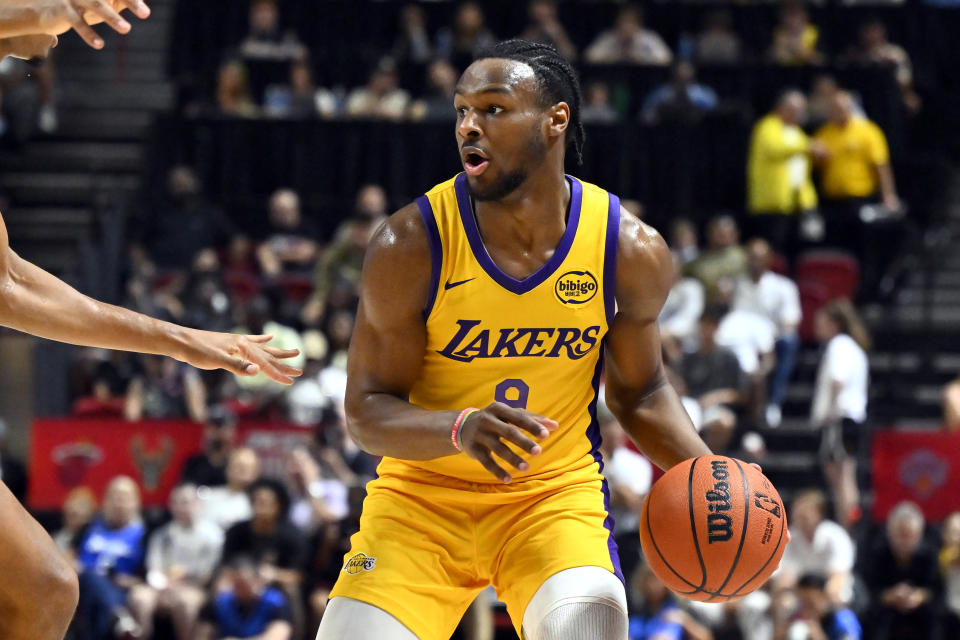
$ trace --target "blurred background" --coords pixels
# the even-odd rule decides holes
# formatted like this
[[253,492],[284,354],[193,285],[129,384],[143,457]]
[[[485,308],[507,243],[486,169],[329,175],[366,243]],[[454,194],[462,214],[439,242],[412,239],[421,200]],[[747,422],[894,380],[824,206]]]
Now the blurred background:
[[[305,375],[291,387],[187,368],[174,360],[72,347],[0,331],[0,476],[76,559],[81,573],[81,606],[71,634],[74,638],[313,638],[377,462],[351,442],[343,420],[345,365],[365,244],[384,217],[460,169],[453,133],[452,88],[475,52],[498,39],[516,36],[553,43],[581,74],[587,135],[582,167],[568,155],[568,172],[619,194],[627,208],[663,233],[675,253],[676,282],[661,317],[665,362],[694,422],[714,450],[760,463],[787,503],[793,537],[781,569],[763,589],[732,605],[695,605],[675,601],[644,565],[635,526],[644,495],[659,473],[633,449],[610,414],[600,411],[618,540],[629,581],[632,638],[960,638],[960,345],[960,262],[955,249],[960,220],[960,3],[949,0],[782,2],[443,1],[281,0],[153,0],[153,15],[124,38],[102,29],[107,48],[97,53],[69,33],[45,63],[0,62],[0,204],[16,251],[90,295],[195,328],[275,334],[278,346],[300,348]],[[514,637],[496,594],[484,593],[467,613],[458,638]],[[267,613],[239,629],[230,620],[258,602]]]

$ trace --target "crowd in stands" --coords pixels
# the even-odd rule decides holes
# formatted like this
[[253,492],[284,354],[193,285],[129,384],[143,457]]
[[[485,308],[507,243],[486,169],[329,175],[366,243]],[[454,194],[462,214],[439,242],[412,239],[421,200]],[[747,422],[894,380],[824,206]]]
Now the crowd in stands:
[[[356,447],[343,424],[346,354],[356,314],[358,280],[366,247],[376,227],[403,201],[374,183],[358,188],[353,209],[329,238],[305,214],[300,194],[282,184],[262,203],[259,230],[242,229],[205,192],[193,168],[179,164],[167,172],[164,193],[132,220],[124,305],[147,314],[204,329],[273,334],[275,347],[300,349],[304,376],[287,389],[262,376],[240,379],[224,372],[200,372],[164,358],[83,349],[70,372],[74,415],[125,419],[186,418],[204,425],[202,449],[186,463],[164,513],[141,509],[138,486],[128,477],[115,477],[102,499],[83,487],[67,496],[56,542],[74,560],[81,577],[81,604],[71,635],[77,640],[102,640],[109,637],[285,640],[312,638],[358,522],[365,483],[374,476],[376,460]],[[712,449],[763,463],[763,433],[784,423],[783,407],[802,341],[822,346],[805,423],[822,432],[820,455],[828,495],[815,488],[796,494],[788,508],[792,536],[781,569],[764,588],[738,602],[719,604],[680,602],[645,567],[636,531],[641,505],[656,474],[648,461],[626,445],[626,437],[608,410],[598,409],[618,543],[629,588],[631,640],[660,639],[946,638],[960,636],[960,512],[934,528],[910,502],[895,508],[882,531],[873,532],[862,518],[857,469],[866,436],[869,338],[851,301],[882,275],[863,239],[869,216],[890,218],[902,211],[884,135],[854,95],[823,74],[806,94],[786,88],[770,113],[758,120],[749,145],[747,218],[718,214],[704,228],[681,218],[664,230],[674,254],[675,282],[659,320],[667,373],[697,428]],[[819,65],[829,59],[893,66],[905,110],[921,110],[907,51],[888,40],[884,23],[871,17],[845,50],[826,51],[804,5],[785,4],[765,50],[748,50],[725,8],[707,10],[700,32],[672,43],[662,38],[637,6],[623,6],[612,24],[578,48],[553,0],[531,0],[527,23],[512,33],[494,33],[487,27],[482,3],[461,2],[451,23],[431,32],[420,4],[403,7],[397,29],[361,87],[317,86],[310,46],[284,24],[276,0],[251,0],[247,35],[224,55],[210,94],[185,106],[187,114],[234,118],[453,120],[452,97],[459,73],[478,50],[512,34],[552,44],[570,59],[587,64],[671,65],[670,80],[645,95],[631,114],[607,83],[585,78],[583,121],[696,122],[726,98],[697,79],[697,65],[735,64],[748,59],[783,65]],[[280,473],[263,471],[256,451],[237,439],[238,418],[301,425],[306,434]],[[482,597],[462,625],[464,638],[490,640],[491,602]],[[264,60],[290,66],[287,80],[253,91],[248,69]],[[0,421],[0,477],[21,498],[26,490],[23,469],[5,452]],[[960,425],[960,381],[944,392],[948,424]],[[402,87],[401,65],[422,65],[422,93]],[[817,277],[816,259],[853,274],[851,283]],[[852,269],[844,256],[805,253],[836,246],[856,257]],[[46,100],[41,78],[30,89]],[[642,204],[623,203],[642,217]]]

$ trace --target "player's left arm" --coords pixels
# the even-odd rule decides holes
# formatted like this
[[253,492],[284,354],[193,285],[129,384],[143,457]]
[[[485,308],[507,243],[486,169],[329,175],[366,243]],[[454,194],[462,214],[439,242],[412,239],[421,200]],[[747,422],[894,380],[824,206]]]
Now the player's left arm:
[[616,272],[616,296],[618,310],[607,335],[606,360],[606,401],[626,432],[649,459],[665,470],[686,459],[712,453],[697,433],[676,392],[665,377],[657,318],[673,282],[673,266],[671,254],[665,242],[657,232],[626,211],[622,209]]

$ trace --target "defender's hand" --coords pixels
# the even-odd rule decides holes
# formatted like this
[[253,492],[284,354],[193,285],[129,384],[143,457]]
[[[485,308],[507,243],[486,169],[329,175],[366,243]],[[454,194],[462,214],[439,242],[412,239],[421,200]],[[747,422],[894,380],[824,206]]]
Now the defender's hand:
[[174,357],[200,369],[215,369],[222,368],[240,376],[253,376],[262,371],[270,378],[282,384],[293,384],[292,378],[302,375],[302,370],[284,364],[281,360],[294,357],[300,354],[297,349],[285,350],[267,346],[266,343],[272,339],[273,335],[261,335],[251,336],[200,331],[190,331],[184,335],[184,343],[179,354]]
[[508,441],[530,455],[539,455],[542,450],[541,446],[529,437],[528,434],[542,440],[559,427],[555,421],[522,409],[516,409],[499,402],[495,402],[484,408],[469,415],[461,426],[461,439],[464,453],[477,460],[491,473],[505,483],[511,482],[511,475],[494,459],[493,454],[518,470],[525,471],[530,467],[514,450],[507,446]]
[[150,10],[142,0],[33,0],[34,8],[38,16],[38,31],[53,35],[58,35],[72,29],[91,47],[99,49],[105,45],[103,41],[90,25],[105,22],[118,33],[127,34],[132,26],[118,13],[125,9],[129,9],[142,20],[150,16]]

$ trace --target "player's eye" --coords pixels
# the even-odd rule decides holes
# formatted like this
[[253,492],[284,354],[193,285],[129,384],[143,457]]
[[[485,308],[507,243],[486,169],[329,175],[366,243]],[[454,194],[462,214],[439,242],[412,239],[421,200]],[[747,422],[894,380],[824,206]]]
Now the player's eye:
[[455,110],[459,119],[465,117],[466,112],[466,108],[464,107],[456,107]]
[[505,110],[501,107],[497,105],[490,105],[487,109],[487,113],[494,115],[499,113]]

